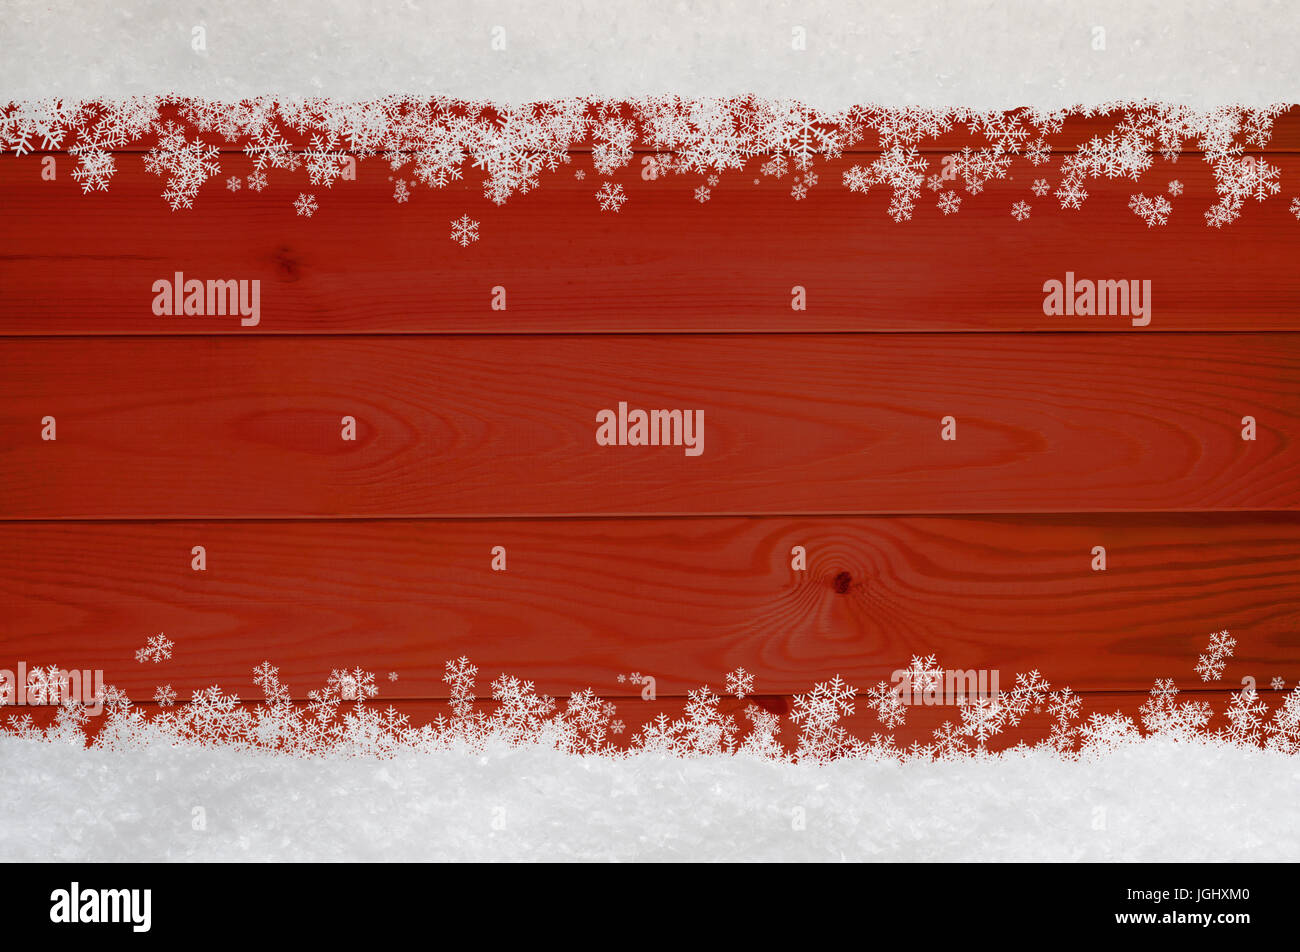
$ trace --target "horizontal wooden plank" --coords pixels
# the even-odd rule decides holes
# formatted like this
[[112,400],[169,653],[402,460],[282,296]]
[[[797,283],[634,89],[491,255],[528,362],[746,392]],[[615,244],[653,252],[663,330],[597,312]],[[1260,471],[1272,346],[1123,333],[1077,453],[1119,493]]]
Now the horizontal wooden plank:
[[[0,524],[0,667],[16,670],[17,663],[98,669],[134,697],[151,697],[157,684],[169,683],[184,695],[215,682],[252,697],[251,669],[269,659],[300,697],[336,668],[360,666],[377,674],[383,698],[444,697],[443,661],[466,654],[481,668],[483,689],[502,670],[530,680],[554,696],[590,686],[603,695],[636,695],[640,690],[618,676],[653,674],[661,695],[680,695],[706,682],[719,690],[725,673],[741,665],[754,674],[759,693],[790,694],[838,673],[864,689],[920,655],[934,654],[949,669],[998,669],[1004,686],[1030,668],[1077,690],[1145,690],[1157,675],[1200,686],[1192,670],[1212,631],[1231,628],[1240,645],[1219,689],[1242,678],[1300,680],[1300,513],[722,519]],[[133,654],[159,631],[176,643],[171,661],[137,664]],[[1091,551],[1106,546],[1108,570],[1093,572]],[[491,570],[493,546],[507,550],[506,572]],[[191,549],[206,548],[206,571],[191,570]],[[793,547],[806,547],[807,571],[792,570]]]
[[[319,189],[292,173],[280,173],[263,192],[224,190],[224,177],[251,171],[246,157],[224,158],[222,176],[208,183],[191,211],[170,212],[160,196],[164,183],[134,159],[124,159],[108,191],[82,195],[66,160],[54,182],[42,181],[40,156],[0,158],[0,203],[7,221],[0,234],[1,335],[98,334],[205,334],[782,330],[1140,331],[1126,319],[1045,316],[1043,284],[1072,272],[1080,278],[1151,280],[1152,320],[1141,332],[1214,329],[1300,329],[1300,269],[1293,267],[1300,231],[1284,195],[1247,205],[1238,221],[1221,229],[1208,228],[1202,213],[1217,201],[1210,167],[1195,158],[1160,164],[1138,183],[1121,178],[1088,180],[1084,208],[1064,211],[1054,195],[1036,196],[1030,186],[1042,176],[1056,189],[1060,172],[1024,165],[973,196],[952,181],[963,201],[957,214],[942,214],[933,191],[923,190],[912,220],[896,224],[887,214],[891,191],[882,185],[861,196],[845,189],[842,174],[860,160],[850,156],[820,166],[804,200],[792,198],[792,175],[777,179],[749,171],[724,173],[715,187],[696,175],[641,181],[638,168],[576,180],[572,166],[543,174],[540,187],[495,207],[472,175],[438,190],[415,188],[408,203],[394,203],[394,173],[378,159],[361,162],[357,181]],[[260,280],[260,324],[248,329],[232,318],[156,316],[153,283],[179,272],[190,278]],[[1166,226],[1149,227],[1128,208],[1132,194],[1163,195],[1174,178],[1184,185]],[[605,179],[624,186],[629,199],[618,214],[599,211],[594,193]],[[450,223],[465,214],[479,223],[479,240],[465,248],[450,240]],[[1300,154],[1272,157],[1285,183],[1300,176]],[[316,195],[320,208],[311,219],[294,215],[293,202],[304,190]],[[807,288],[807,311],[791,310],[791,288]],[[1021,200],[1032,206],[1029,221],[1013,221],[1010,207]],[[494,287],[505,287],[507,310],[492,309]],[[706,204],[693,197],[701,186],[710,188]]]
[[[1090,511],[1293,509],[1300,500],[1300,334],[1182,335],[1153,339],[1127,335],[833,335],[532,337],[17,339],[0,340],[0,518],[152,518]],[[673,446],[598,445],[598,414],[624,403],[631,409],[678,409],[704,424],[694,456],[680,427]],[[1257,420],[1258,440],[1243,441],[1241,419]],[[941,440],[941,420],[956,419],[956,441]],[[343,440],[343,417],[357,419],[356,440]],[[46,417],[55,417],[57,441],[43,441]]]

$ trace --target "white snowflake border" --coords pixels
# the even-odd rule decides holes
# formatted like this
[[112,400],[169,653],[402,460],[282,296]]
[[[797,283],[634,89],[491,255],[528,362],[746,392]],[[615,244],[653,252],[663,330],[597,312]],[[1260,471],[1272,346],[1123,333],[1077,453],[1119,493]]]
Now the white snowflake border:
[[[595,194],[599,211],[619,212],[629,196],[610,176],[636,166],[650,179],[674,173],[705,177],[689,185],[695,201],[708,202],[723,173],[755,164],[760,174],[777,180],[795,172],[791,198],[802,201],[817,182],[814,163],[839,159],[850,150],[870,150],[841,175],[849,192],[888,191],[887,214],[898,223],[913,218],[923,187],[942,192],[935,205],[944,217],[958,213],[964,193],[974,196],[1021,164],[1040,174],[1056,164],[1056,183],[1037,177],[1031,191],[1041,198],[1051,191],[1062,209],[1077,210],[1087,201],[1089,180],[1122,178],[1136,182],[1157,163],[1195,152],[1210,166],[1214,181],[1214,203],[1202,210],[1206,225],[1221,227],[1236,220],[1249,201],[1262,201],[1281,192],[1280,169],[1259,155],[1272,138],[1275,120],[1291,107],[1281,104],[1258,109],[1229,105],[1207,110],[1151,101],[1109,103],[1072,109],[993,111],[864,105],[828,112],[793,101],[755,98],[695,99],[667,96],[620,101],[578,97],[514,106],[439,98],[389,97],[366,101],[248,99],[237,103],[201,99],[144,96],[118,100],[29,100],[0,107],[0,148],[17,154],[65,148],[78,161],[73,177],[86,192],[107,190],[127,147],[145,147],[144,168],[162,179],[162,196],[172,209],[191,208],[203,184],[220,177],[223,153],[238,150],[254,165],[243,184],[260,193],[273,172],[304,174],[311,187],[330,189],[360,160],[379,158],[396,174],[395,202],[409,202],[412,187],[441,188],[464,178],[468,168],[481,172],[483,196],[497,205],[540,186],[543,177],[585,152],[602,183]],[[1164,224],[1184,186],[1175,178],[1162,196],[1136,192],[1129,204],[1148,226]],[[1099,119],[1110,128],[1079,143],[1052,144],[1071,118]],[[301,192],[293,208],[304,218],[316,213],[316,193]],[[1021,201],[1011,211],[1017,222],[1029,220],[1029,203]],[[238,176],[227,176],[224,185],[233,193],[243,187]],[[473,240],[464,232],[452,238],[463,246]]]
[[[374,702],[379,691],[374,674],[359,667],[336,670],[300,704],[269,661],[255,667],[252,679],[264,700],[250,703],[216,685],[197,691],[182,705],[170,683],[156,688],[154,713],[134,706],[124,691],[105,686],[95,698],[105,715],[93,730],[91,705],[68,696],[65,673],[56,666],[32,668],[26,679],[27,703],[59,705],[52,725],[38,727],[30,714],[9,717],[0,735],[104,748],[158,744],[197,744],[300,756],[343,755],[378,757],[456,748],[482,750],[493,744],[540,745],[570,753],[621,758],[645,751],[675,756],[744,755],[785,762],[824,764],[846,758],[902,761],[1014,756],[1036,749],[1070,761],[1157,737],[1300,755],[1300,685],[1271,711],[1248,678],[1240,691],[1229,692],[1220,727],[1208,700],[1182,701],[1173,679],[1157,679],[1134,719],[1120,712],[1083,712],[1083,698],[1068,687],[1053,687],[1037,670],[1016,674],[1010,689],[976,694],[957,704],[954,717],[931,732],[931,740],[899,747],[890,731],[905,723],[910,708],[902,685],[881,682],[863,695],[837,675],[793,697],[788,717],[794,735],[789,742],[780,737],[784,721],[779,714],[751,701],[737,713],[722,707],[722,699],[706,685],[689,692],[679,717],[660,712],[636,731],[625,748],[614,741],[626,729],[614,703],[588,688],[561,701],[537,692],[533,683],[503,673],[490,684],[491,706],[477,705],[478,668],[463,656],[445,664],[449,713],[419,726],[390,705],[381,711]],[[907,696],[944,689],[945,671],[932,656],[914,656],[904,673]],[[1214,634],[1196,669],[1203,679],[1220,678],[1237,642],[1225,631]],[[1051,730],[1032,747],[1023,740],[997,750],[994,742],[1009,728],[1018,728],[1031,713],[1045,715]],[[885,731],[861,739],[843,724],[863,698]],[[725,677],[725,690],[740,702],[755,692],[755,676],[739,667]],[[636,673],[617,677],[621,683],[654,680]],[[1280,692],[1285,684],[1276,676],[1271,687]],[[0,692],[0,707],[14,699]]]

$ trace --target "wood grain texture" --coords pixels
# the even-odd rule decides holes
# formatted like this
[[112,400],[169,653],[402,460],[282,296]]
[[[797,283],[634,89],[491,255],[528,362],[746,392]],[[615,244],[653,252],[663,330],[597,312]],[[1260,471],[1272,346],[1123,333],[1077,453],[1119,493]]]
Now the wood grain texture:
[[[463,333],[685,331],[1100,331],[1133,330],[1126,319],[1044,316],[1042,283],[1071,271],[1083,279],[1151,279],[1155,313],[1144,335],[1175,330],[1300,330],[1300,270],[1294,266],[1300,231],[1284,195],[1247,206],[1238,222],[1222,229],[1208,228],[1201,213],[1216,201],[1210,168],[1196,157],[1160,165],[1138,183],[1123,179],[1088,180],[1089,199],[1080,211],[1062,210],[1053,195],[1034,196],[1030,183],[1041,174],[1055,187],[1060,174],[1028,166],[964,199],[959,214],[944,216],[926,189],[912,221],[896,224],[885,214],[890,192],[878,186],[867,196],[847,192],[842,171],[870,157],[849,156],[817,167],[819,182],[801,202],[790,197],[791,180],[728,172],[703,206],[691,197],[702,176],[676,176],[644,183],[633,169],[609,178],[625,187],[630,199],[619,214],[600,213],[593,194],[605,176],[575,180],[571,167],[547,174],[540,188],[496,207],[472,178],[438,190],[416,189],[409,203],[395,204],[389,167],[377,159],[361,163],[357,181],[316,190],[321,208],[312,219],[295,217],[292,204],[305,184],[288,172],[262,193],[226,192],[220,178],[208,184],[192,211],[170,212],[160,196],[161,179],[144,171],[138,157],[125,156],[108,192],[83,195],[70,177],[71,160],[54,183],[40,180],[40,156],[0,158],[0,203],[7,221],[0,234],[1,335],[103,334]],[[263,323],[251,331],[232,319],[157,317],[151,312],[152,283],[178,271],[191,277],[259,279],[263,290]],[[1166,227],[1149,228],[1128,209],[1131,194],[1161,194],[1175,177],[1186,187]],[[449,240],[449,222],[466,214],[481,222],[480,241],[465,249]],[[1300,154],[1269,155],[1285,182],[1300,176]],[[249,172],[246,157],[223,157],[223,175]],[[808,288],[808,310],[790,310],[792,286]],[[1029,221],[1013,221],[1010,206],[1021,199],[1033,206]],[[491,288],[508,291],[508,310],[490,309]]]
[[[1240,645],[1225,678],[1300,681],[1300,514],[1243,514],[717,519],[0,524],[0,666],[14,670],[18,661],[102,670],[133,697],[150,697],[159,682],[186,692],[218,682],[247,696],[253,666],[269,659],[300,696],[344,665],[376,671],[385,697],[444,697],[443,661],[468,654],[489,681],[502,671],[536,681],[540,690],[558,695],[590,686],[602,694],[629,693],[618,674],[652,673],[662,695],[679,695],[741,666],[755,674],[759,693],[790,694],[837,673],[866,688],[907,664],[913,654],[935,654],[948,669],[1000,669],[1003,685],[1030,668],[1077,690],[1145,690],[1156,675],[1192,684],[1194,664],[1213,630],[1231,628]],[[137,665],[133,652],[160,630],[177,643],[171,662]],[[508,549],[507,572],[491,572],[489,552],[497,544]],[[192,572],[189,552],[198,543],[208,550],[208,571]],[[1108,571],[1091,571],[1091,547],[1108,547]],[[791,571],[791,548],[807,548],[807,572]]]
[[[820,182],[796,203],[786,179],[728,172],[703,206],[691,197],[700,175],[641,182],[637,168],[597,178],[583,149],[569,165],[499,209],[485,200],[475,178],[395,204],[387,165],[364,160],[358,180],[317,192],[321,210],[310,220],[293,216],[300,176],[275,176],[265,193],[223,191],[223,176],[250,171],[246,157],[228,152],[192,212],[169,212],[137,155],[123,155],[109,192],[82,196],[61,154],[55,183],[40,180],[41,156],[0,158],[0,381],[0,667],[50,663],[99,669],[139,700],[168,682],[184,695],[215,682],[256,698],[250,668],[269,658],[300,697],[340,666],[376,671],[382,696],[420,721],[445,711],[442,661],[465,653],[481,667],[479,694],[504,670],[558,696],[588,686],[618,701],[629,730],[740,664],[755,674],[762,705],[785,714],[790,695],[838,672],[864,690],[919,653],[957,669],[1037,670],[1086,693],[1085,708],[1134,714],[1154,676],[1202,688],[1191,668],[1212,630],[1231,628],[1240,643],[1213,703],[1243,678],[1300,680],[1300,513],[1300,346],[1300,292],[1296,225],[1285,194],[1256,205],[1223,231],[1204,226],[1214,179],[1195,153],[1132,181],[1093,179],[1082,211],[1029,191],[1032,179],[1060,174],[1021,163],[946,218],[926,190],[910,223],[889,220],[887,189],[851,195],[840,176],[870,149],[815,167]],[[596,447],[593,414],[623,398],[634,406],[705,409],[706,455],[688,460],[679,449]],[[260,278],[262,326],[243,330],[234,318],[155,318],[150,285],[178,270],[197,278]],[[1044,317],[1042,282],[1065,275],[1152,280],[1153,323],[1140,331],[1123,318]],[[1287,183],[1300,175],[1300,110],[1291,110],[1264,153]],[[1173,177],[1185,185],[1167,227],[1150,229],[1128,209],[1130,194],[1163,192]],[[954,708],[913,708],[899,741],[925,740]],[[178,644],[170,663],[137,665],[132,653],[161,630]],[[599,213],[592,193],[606,177],[626,187],[630,200],[618,215]],[[449,221],[466,214],[480,221],[481,241],[465,249],[448,240]],[[618,676],[636,671],[656,676],[660,701],[642,702]],[[1111,121],[1072,118],[1054,144],[1084,141]],[[969,142],[962,129],[922,150],[931,166]],[[864,738],[882,728],[862,705],[846,726]],[[359,417],[358,443],[338,439],[343,414]],[[942,415],[958,417],[958,442],[938,440]],[[491,546],[508,547],[509,572],[489,570]],[[58,417],[59,441],[40,441],[40,417]],[[808,547],[808,572],[790,571],[791,546]],[[208,571],[189,570],[190,546],[208,548]],[[1108,572],[1089,570],[1092,546],[1107,546]],[[1259,441],[1240,441],[1240,418],[1258,418]],[[808,288],[809,310],[790,311],[792,285]],[[509,310],[489,309],[492,286],[507,287]],[[1009,218],[1018,200],[1033,206],[1029,222]],[[1043,717],[1013,739],[1045,737]]]
[[[1124,335],[895,335],[362,338],[338,339],[11,339],[0,341],[0,375],[8,389],[0,409],[0,518],[203,518],[265,516],[423,516],[1286,509],[1300,504],[1300,336],[1264,334],[1184,335],[1155,339]],[[701,409],[705,414],[704,455],[689,458],[681,446],[597,446],[596,413],[622,400],[632,407]],[[1249,413],[1260,423],[1258,441],[1242,441],[1240,420]],[[48,415],[58,420],[58,441],[41,441],[41,420]],[[958,440],[939,439],[944,415],[958,418]],[[341,440],[342,416],[357,417],[358,440]]]

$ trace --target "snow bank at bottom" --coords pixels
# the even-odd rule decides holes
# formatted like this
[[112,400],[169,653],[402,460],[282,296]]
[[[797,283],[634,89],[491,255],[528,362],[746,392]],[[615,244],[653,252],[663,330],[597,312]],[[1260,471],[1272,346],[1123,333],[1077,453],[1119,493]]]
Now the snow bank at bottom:
[[5,861],[306,860],[715,860],[809,861],[824,860],[1298,860],[1300,852],[1300,759],[1264,751],[1147,739],[1089,762],[1065,762],[1045,752],[982,760],[928,763],[844,761],[821,767],[765,762],[744,757],[685,759],[646,754],[623,760],[577,757],[537,748],[422,754],[385,761],[342,758],[310,761],[228,750],[157,748],[113,752],[0,737],[0,859]]

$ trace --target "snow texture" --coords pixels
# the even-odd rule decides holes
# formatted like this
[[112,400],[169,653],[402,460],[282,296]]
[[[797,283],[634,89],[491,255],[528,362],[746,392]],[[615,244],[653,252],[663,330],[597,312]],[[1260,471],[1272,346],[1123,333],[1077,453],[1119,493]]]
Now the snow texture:
[[[352,861],[404,860],[1063,861],[1300,861],[1300,759],[1273,752],[1153,738],[1088,761],[1064,762],[1044,752],[935,763],[844,761],[818,767],[739,757],[678,758],[646,753],[626,760],[578,757],[536,747],[412,754],[385,761],[346,757],[306,760],[223,749],[157,747],[126,752],[87,749],[0,737],[0,760],[7,780],[0,788],[0,860],[15,861],[175,861],[202,860]],[[194,829],[195,808],[201,808],[205,829]]]
[[[233,100],[255,96],[366,99],[389,94],[434,95],[512,103],[578,96],[624,99],[669,93],[688,98],[744,96],[797,99],[823,109],[855,104],[1049,108],[1148,98],[1200,107],[1293,101],[1300,86],[1300,6],[1292,0],[1094,0],[1086,4],[1061,0],[879,0],[870,4],[845,0],[487,0],[452,2],[421,0],[224,0],[221,5],[185,0],[117,0],[110,4],[65,0],[3,0],[0,21],[0,99],[121,97],[160,93]],[[194,28],[203,27],[203,49],[194,49]],[[797,49],[797,29],[805,31],[805,49]],[[1096,49],[1099,28],[1104,30],[1104,49]]]

